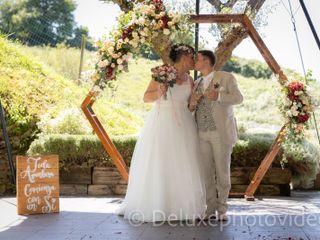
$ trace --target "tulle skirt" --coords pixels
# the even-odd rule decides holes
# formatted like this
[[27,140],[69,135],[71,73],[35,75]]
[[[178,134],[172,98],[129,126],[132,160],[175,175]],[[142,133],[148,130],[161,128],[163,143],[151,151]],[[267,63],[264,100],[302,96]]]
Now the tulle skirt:
[[125,218],[148,222],[172,220],[174,219],[179,220],[194,219],[203,216],[205,212],[205,188],[200,159],[199,143],[195,120],[187,108],[187,102],[181,102],[163,101],[154,106],[147,118],[144,126],[137,141],[131,163],[127,192],[124,201],[116,212]]

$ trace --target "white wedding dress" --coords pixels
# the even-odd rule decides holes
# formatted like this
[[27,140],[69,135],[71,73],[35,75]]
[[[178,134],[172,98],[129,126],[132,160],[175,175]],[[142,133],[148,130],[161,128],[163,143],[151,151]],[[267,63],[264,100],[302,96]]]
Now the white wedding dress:
[[147,118],[144,126],[136,144],[130,167],[129,178],[126,196],[122,204],[116,211],[117,214],[122,215],[127,219],[131,219],[148,222],[172,220],[179,220],[194,219],[204,215],[206,206],[204,181],[200,161],[200,154],[197,130],[195,121],[187,106],[189,97],[191,93],[191,86],[188,80],[181,85],[175,84],[167,93],[167,101],[163,97],[157,101]]

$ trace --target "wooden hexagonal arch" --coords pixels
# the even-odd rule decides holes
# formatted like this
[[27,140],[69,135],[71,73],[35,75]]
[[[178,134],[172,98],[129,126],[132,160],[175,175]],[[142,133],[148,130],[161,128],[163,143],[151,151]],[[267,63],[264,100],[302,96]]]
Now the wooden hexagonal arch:
[[[190,20],[194,23],[241,23],[246,30],[272,71],[279,76],[279,80],[281,84],[287,81],[287,78],[276,61],[255,29],[250,19],[244,14],[219,14],[215,15],[192,15]],[[106,151],[110,156],[121,175],[124,180],[128,183],[128,169],[121,155],[109,137],[96,115],[92,109],[92,105],[94,104],[97,93],[90,91],[83,102],[81,107],[85,115],[88,119],[98,137],[101,141]],[[235,193],[230,195],[240,195],[245,196],[247,200],[254,200],[253,196],[256,190],[280,149],[282,131],[284,130],[285,126],[283,126],[280,131],[277,137],[274,141],[269,151],[261,163],[245,193]]]

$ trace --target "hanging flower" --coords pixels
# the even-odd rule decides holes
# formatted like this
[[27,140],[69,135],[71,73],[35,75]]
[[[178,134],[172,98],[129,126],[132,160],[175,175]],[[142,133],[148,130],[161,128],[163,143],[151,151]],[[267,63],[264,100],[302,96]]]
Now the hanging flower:
[[121,12],[118,18],[118,27],[113,30],[108,39],[100,40],[96,42],[96,45],[99,49],[97,54],[98,60],[96,65],[95,72],[92,76],[92,80],[95,81],[95,84],[102,88],[107,85],[108,81],[116,79],[117,74],[125,69],[127,69],[128,61],[133,56],[132,52],[137,52],[136,49],[142,44],[150,44],[152,40],[160,35],[164,35],[168,36],[174,33],[175,30],[179,30],[179,24],[182,24],[178,13],[174,13],[166,10],[162,0],[148,0],[144,1],[133,1],[129,3],[133,6],[133,10],[128,13]]
[[291,81],[291,82],[283,84],[282,90],[286,96],[283,100],[280,105],[280,109],[283,114],[286,123],[286,127],[283,133],[282,138],[282,146],[285,153],[283,154],[282,165],[286,162],[285,154],[291,150],[294,149],[300,149],[305,135],[305,131],[309,126],[309,120],[314,108],[312,104],[313,102],[311,97],[308,92],[305,84],[301,82],[297,81]]

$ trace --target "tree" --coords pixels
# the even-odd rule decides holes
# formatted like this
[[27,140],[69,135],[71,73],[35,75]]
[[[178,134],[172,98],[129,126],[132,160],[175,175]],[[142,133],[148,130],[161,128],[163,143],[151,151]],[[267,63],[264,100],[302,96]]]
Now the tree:
[[78,27],[77,26],[74,30],[73,38],[69,39],[67,42],[67,44],[71,47],[79,48],[81,45],[82,38],[84,35],[86,43],[85,48],[88,50],[95,50],[94,44],[94,40],[89,36],[89,32],[88,27],[82,26]]
[[[233,51],[248,35],[247,31],[240,25],[232,27],[221,24],[218,24],[218,30],[220,34],[221,39],[218,45],[215,50],[215,53],[217,58],[217,62],[215,66],[217,70],[221,69],[226,63],[231,56]],[[168,53],[167,49],[171,47],[171,40],[166,36],[161,36],[153,42],[153,47],[155,51],[159,54],[164,62],[168,62]],[[263,5],[266,0],[248,0],[244,9],[242,13],[246,14],[252,20],[254,20],[257,14]],[[214,0],[207,0],[214,8],[216,13],[222,13],[226,11],[226,9],[231,9],[235,7],[238,2],[245,2],[240,0],[230,0],[226,1]],[[120,9],[125,12],[129,12],[133,6],[132,1],[128,0],[100,0],[106,2],[111,2],[119,5]],[[193,5],[196,3],[193,1],[188,1]]]
[[65,41],[72,37],[75,24],[74,17],[72,12],[76,9],[76,3],[72,0],[13,0],[15,1],[7,0],[2,0],[0,7],[0,31],[6,33],[12,38],[17,39],[29,45],[41,45],[41,44],[54,46],[58,43]]

